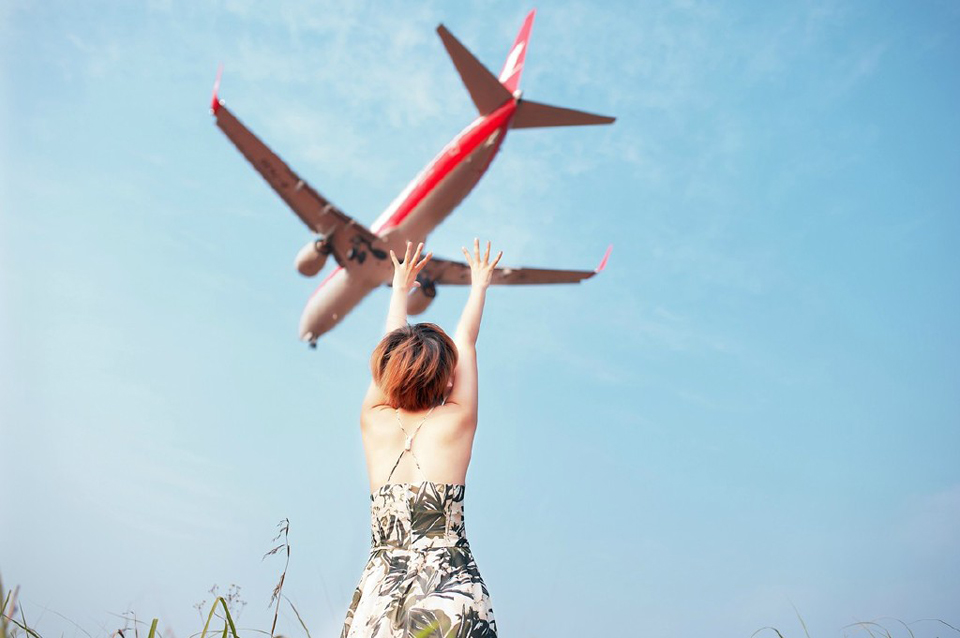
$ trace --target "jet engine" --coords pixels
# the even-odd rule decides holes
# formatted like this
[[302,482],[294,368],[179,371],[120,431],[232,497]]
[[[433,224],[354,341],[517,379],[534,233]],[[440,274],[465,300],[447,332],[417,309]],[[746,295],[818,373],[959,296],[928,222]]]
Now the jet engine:
[[330,252],[330,250],[323,239],[318,238],[304,246],[298,253],[295,260],[296,268],[301,275],[308,277],[313,277],[323,268]]
[[419,315],[425,311],[436,296],[436,286],[432,283],[423,284],[412,291],[408,297],[407,304],[407,311],[409,315]]

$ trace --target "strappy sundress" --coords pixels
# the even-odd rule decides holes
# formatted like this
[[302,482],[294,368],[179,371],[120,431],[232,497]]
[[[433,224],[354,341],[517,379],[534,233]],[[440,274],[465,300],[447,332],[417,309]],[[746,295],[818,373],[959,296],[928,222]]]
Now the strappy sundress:
[[418,483],[389,483],[391,476],[405,453],[411,453],[419,469],[419,463],[411,449],[414,436],[405,431],[405,445],[386,483],[371,495],[371,552],[347,612],[341,638],[496,638],[497,634],[489,593],[480,575],[465,534],[463,514],[464,485],[425,481]]

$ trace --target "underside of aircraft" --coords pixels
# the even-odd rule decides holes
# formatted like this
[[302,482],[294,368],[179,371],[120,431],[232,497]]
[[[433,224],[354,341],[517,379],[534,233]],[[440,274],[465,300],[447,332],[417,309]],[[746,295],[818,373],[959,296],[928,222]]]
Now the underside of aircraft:
[[[449,143],[411,182],[369,228],[347,215],[308,184],[241,122],[219,99],[219,71],[210,108],[217,125],[316,237],[299,250],[295,261],[298,272],[307,277],[318,275],[331,255],[338,267],[323,280],[305,306],[300,323],[300,338],[315,347],[318,337],[332,328],[372,290],[382,285],[388,285],[392,277],[391,248],[401,255],[406,242],[426,241],[427,236],[470,193],[490,165],[510,129],[603,124],[613,123],[614,118],[523,100],[519,84],[535,12],[529,12],[499,77],[495,76],[441,24],[436,30],[480,115]],[[408,304],[410,315],[424,312],[436,294],[437,286],[470,284],[470,267],[462,262],[433,258],[419,276],[420,287],[412,293]],[[500,285],[577,283],[602,271],[613,247],[609,247],[595,270],[567,270],[497,267],[491,283]]]

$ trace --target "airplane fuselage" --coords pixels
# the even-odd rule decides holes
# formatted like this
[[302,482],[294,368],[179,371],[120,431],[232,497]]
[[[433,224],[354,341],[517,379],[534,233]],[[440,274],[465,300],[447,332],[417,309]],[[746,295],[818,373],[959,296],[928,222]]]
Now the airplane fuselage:
[[381,240],[376,246],[355,246],[346,251],[332,251],[338,266],[319,285],[308,301],[301,316],[299,331],[301,340],[315,343],[319,336],[330,330],[374,289],[390,282],[393,275],[392,263],[387,255],[391,249],[402,256],[407,240],[416,243],[422,241],[451,213],[479,182],[502,145],[518,105],[518,95],[488,114],[477,118],[454,138],[408,185],[384,211],[370,228]]
[[[299,337],[314,347],[319,337],[333,328],[374,289],[392,282],[393,272],[390,251],[403,255],[407,242],[420,243],[466,198],[487,171],[510,129],[523,129],[608,124],[616,120],[612,117],[521,99],[520,82],[535,12],[530,10],[523,23],[499,76],[494,76],[442,23],[436,30],[479,115],[471,122],[406,186],[370,227],[358,222],[313,188],[224,106],[218,95],[220,75],[219,71],[209,107],[217,125],[253,167],[313,233],[315,238],[300,249],[295,260],[296,269],[304,276],[317,276],[331,256],[338,264],[309,297],[300,318]],[[469,285],[472,271],[468,263],[436,257],[418,273],[419,286],[408,298],[408,315],[423,313],[437,294],[438,286]],[[578,283],[604,270],[610,247],[595,270],[499,267],[493,270],[490,283],[500,285],[559,284]]]

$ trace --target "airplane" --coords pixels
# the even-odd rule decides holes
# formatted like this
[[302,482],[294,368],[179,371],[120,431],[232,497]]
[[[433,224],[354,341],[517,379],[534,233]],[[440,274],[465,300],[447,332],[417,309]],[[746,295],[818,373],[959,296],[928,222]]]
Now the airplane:
[[[259,173],[316,236],[297,253],[294,265],[303,276],[317,276],[331,254],[338,265],[319,285],[304,307],[299,325],[299,338],[315,349],[318,338],[338,324],[370,291],[392,282],[393,268],[388,251],[403,255],[408,240],[415,245],[425,239],[475,187],[495,157],[510,129],[610,124],[614,118],[523,100],[519,85],[536,10],[527,15],[498,78],[441,24],[436,29],[479,114],[409,183],[369,228],[344,213],[302,179],[228,110],[218,95],[222,69],[218,71],[210,107],[216,124]],[[434,257],[419,274],[420,287],[415,287],[408,300],[408,314],[422,314],[436,296],[438,285],[469,285],[470,271],[468,264]],[[597,268],[589,271],[498,267],[493,275],[491,284],[544,284],[577,283],[603,271],[613,246],[609,246]]]

